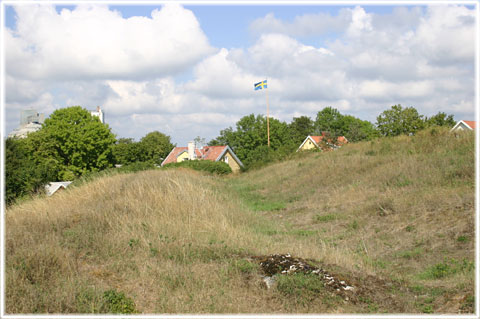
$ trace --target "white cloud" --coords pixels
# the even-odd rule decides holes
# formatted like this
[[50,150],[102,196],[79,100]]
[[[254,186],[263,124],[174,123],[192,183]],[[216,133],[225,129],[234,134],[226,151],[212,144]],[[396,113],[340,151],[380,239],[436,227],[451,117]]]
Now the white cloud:
[[[233,125],[242,117],[251,113],[266,114],[265,91],[253,91],[253,83],[267,78],[269,87],[270,115],[288,122],[294,116],[307,115],[312,117],[325,106],[333,106],[341,111],[374,122],[377,115],[394,104],[416,107],[421,113],[429,116],[441,111],[458,115],[473,114],[474,108],[474,37],[475,32],[474,11],[461,6],[444,6],[396,8],[389,14],[368,13],[363,8],[343,9],[335,16],[324,13],[299,16],[292,22],[286,22],[269,15],[253,22],[250,28],[260,35],[250,47],[212,49],[191,12],[175,5],[168,5],[148,18],[135,17],[126,19],[104,7],[83,6],[71,11],[65,10],[58,14],[51,7],[34,6],[34,14],[19,8],[19,30],[6,32],[6,42],[12,45],[7,49],[7,112],[23,106],[40,106],[44,109],[77,104],[90,108],[103,106],[109,124],[119,136],[140,138],[150,131],[159,130],[171,136],[175,142],[182,144],[198,135],[210,139],[216,137],[222,129]],[[322,46],[304,43],[297,37],[322,35],[330,32],[340,33],[334,41],[318,41]],[[191,71],[192,77],[180,81],[173,75],[181,70]],[[90,40],[86,35],[91,35],[96,28],[105,28]],[[176,30],[171,34],[157,29],[171,28],[173,23]],[[85,48],[84,54],[75,54],[78,48]],[[45,53],[58,50],[58,57]],[[84,33],[79,31],[80,25],[86,25]],[[90,48],[90,44],[98,45],[98,50]],[[66,39],[66,33],[71,34],[73,39]],[[40,24],[38,32],[31,28]],[[322,16],[326,21],[315,21]],[[187,25],[179,26],[182,21]]]
[[7,29],[5,37],[7,74],[28,79],[80,79],[91,78],[95,79],[149,78],[174,74],[184,70],[212,52],[210,45],[193,13],[176,4],[168,3],[160,10],[154,10],[149,17],[132,17],[124,20],[119,12],[109,10],[107,6],[91,5],[80,5],[72,10],[64,9],[58,14],[53,6],[41,5],[14,5],[17,16],[17,29],[14,31]]

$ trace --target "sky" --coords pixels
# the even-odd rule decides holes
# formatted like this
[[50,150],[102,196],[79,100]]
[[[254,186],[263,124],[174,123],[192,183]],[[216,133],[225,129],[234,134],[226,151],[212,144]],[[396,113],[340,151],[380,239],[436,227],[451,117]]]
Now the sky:
[[327,5],[321,2],[308,5],[286,5],[264,4],[258,5],[153,3],[147,5],[74,2],[66,7],[45,3],[16,4],[3,2],[5,16],[3,28],[4,40],[2,48],[5,59],[4,81],[5,93],[3,130],[6,135],[19,125],[21,110],[32,108],[48,116],[56,109],[77,105],[93,111],[99,105],[105,113],[105,120],[117,137],[130,137],[138,140],[149,132],[159,131],[170,136],[173,143],[181,146],[199,136],[208,141],[218,136],[223,128],[233,127],[241,117],[251,114],[266,114],[266,91],[254,91],[254,83],[267,79],[270,116],[288,122],[297,117],[305,115],[315,119],[317,112],[330,105],[342,113],[375,123],[377,115],[394,105],[413,106],[423,115],[430,116],[442,112],[454,115],[455,120],[475,120],[475,104],[476,10],[474,6],[458,3],[428,5],[410,3],[365,5],[360,2],[349,5]]

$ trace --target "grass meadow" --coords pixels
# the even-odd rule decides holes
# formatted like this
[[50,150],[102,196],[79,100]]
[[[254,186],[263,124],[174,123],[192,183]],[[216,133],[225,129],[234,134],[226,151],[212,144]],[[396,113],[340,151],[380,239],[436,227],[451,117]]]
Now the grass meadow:
[[[430,129],[411,137],[403,136],[347,145],[334,152],[305,152],[285,161],[238,175],[219,177],[186,169],[154,170],[101,177],[68,189],[49,198],[40,197],[9,207],[5,213],[5,270],[6,310],[8,314],[31,313],[175,313],[262,313],[474,313],[475,197],[475,146],[473,134],[454,135],[443,129]],[[274,289],[266,289],[262,284],[260,267],[254,256],[286,253],[307,259],[355,286],[355,297],[347,301],[326,289],[318,279],[304,275],[280,276]]]

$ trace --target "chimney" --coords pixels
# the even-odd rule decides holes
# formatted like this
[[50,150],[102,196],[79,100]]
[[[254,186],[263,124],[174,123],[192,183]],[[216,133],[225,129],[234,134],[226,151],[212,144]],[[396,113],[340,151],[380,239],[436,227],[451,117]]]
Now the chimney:
[[195,153],[195,142],[192,141],[188,143],[188,152],[189,160],[194,160],[196,158]]

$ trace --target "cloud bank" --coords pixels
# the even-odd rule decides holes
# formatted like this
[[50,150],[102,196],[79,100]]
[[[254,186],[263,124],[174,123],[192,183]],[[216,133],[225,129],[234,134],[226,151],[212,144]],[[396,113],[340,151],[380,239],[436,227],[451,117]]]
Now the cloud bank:
[[396,7],[388,14],[371,13],[360,7],[340,9],[335,16],[321,11],[298,16],[291,22],[281,20],[271,13],[254,20],[244,29],[258,35],[251,46],[235,48],[213,48],[193,12],[175,4],[168,4],[152,12],[149,17],[124,18],[120,12],[111,10],[107,6],[83,5],[57,12],[53,6],[24,4],[14,6],[17,17],[16,30],[5,29],[7,130],[16,127],[20,109],[30,107],[48,113],[59,107],[78,105],[93,109],[97,104],[105,108],[107,121],[119,136],[139,138],[152,130],[158,130],[171,135],[174,141],[182,144],[198,135],[210,139],[248,113],[265,114],[265,98],[263,92],[253,91],[253,83],[268,78],[271,114],[282,120],[290,120],[293,116],[308,115],[313,117],[322,107],[333,106],[346,113],[374,122],[377,115],[394,104],[416,107],[423,114],[430,115],[442,111],[460,117],[473,117],[474,105],[475,11],[463,6],[440,5],[423,7]]

